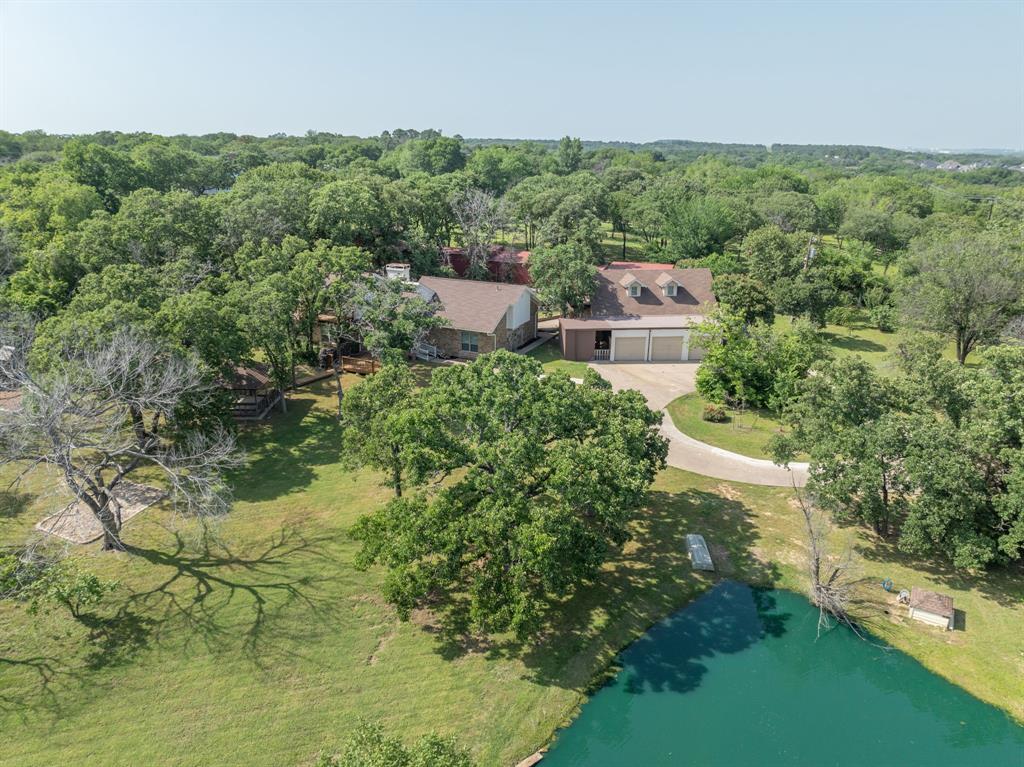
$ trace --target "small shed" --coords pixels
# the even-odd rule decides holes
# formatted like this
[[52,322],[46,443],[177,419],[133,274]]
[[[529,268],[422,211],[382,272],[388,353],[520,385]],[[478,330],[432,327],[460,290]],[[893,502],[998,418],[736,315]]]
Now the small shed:
[[282,400],[282,392],[273,386],[267,367],[255,364],[247,366],[235,366],[229,375],[220,380],[221,387],[228,390],[233,396],[232,411],[235,418],[241,420],[259,420],[265,418],[271,409]]
[[704,538],[699,534],[687,534],[686,539],[690,560],[694,569],[706,571],[714,571],[715,569],[711,556]]
[[954,625],[954,614],[953,599],[949,596],[928,590],[915,587],[911,589],[909,603],[909,617],[922,622],[948,630],[952,630]]

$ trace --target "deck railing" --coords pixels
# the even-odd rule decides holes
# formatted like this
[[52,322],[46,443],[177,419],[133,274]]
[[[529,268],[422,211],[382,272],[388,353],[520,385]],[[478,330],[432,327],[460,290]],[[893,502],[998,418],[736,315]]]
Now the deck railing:
[[592,360],[595,361],[610,361],[610,349],[594,349]]

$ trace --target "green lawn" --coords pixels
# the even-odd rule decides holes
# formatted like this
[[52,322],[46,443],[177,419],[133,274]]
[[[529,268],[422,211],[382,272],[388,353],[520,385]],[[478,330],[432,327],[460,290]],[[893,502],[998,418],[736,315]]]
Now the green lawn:
[[[596,584],[582,589],[553,613],[542,639],[526,645],[505,637],[467,644],[446,642],[437,634],[429,612],[402,624],[381,598],[381,571],[357,572],[352,564],[356,546],[347,533],[354,521],[389,498],[372,474],[350,472],[340,466],[332,387],[327,382],[293,394],[288,414],[245,431],[251,466],[235,478],[237,505],[214,541],[203,542],[194,527],[173,522],[168,512],[153,508],[128,524],[124,538],[135,550],[129,554],[103,554],[91,547],[79,553],[85,567],[122,584],[104,605],[78,622],[58,612],[33,620],[22,606],[0,603],[0,726],[4,734],[2,763],[16,765],[236,765],[278,767],[309,764],[320,747],[337,743],[358,716],[371,717],[406,740],[436,728],[468,744],[482,765],[508,766],[540,746],[573,712],[616,651],[660,617],[685,604],[713,582],[708,575],[691,572],[682,543],[685,532],[704,532],[721,566],[721,576],[799,588],[802,557],[800,525],[785,489],[744,486],[670,470],[661,473],[634,528],[634,540],[609,560]],[[864,573],[872,583],[891,576],[898,586],[936,586],[951,594],[966,615],[966,631],[947,634],[895,618],[878,624],[888,639],[971,691],[1024,717],[1024,577],[969,579],[911,563],[887,547],[871,546]],[[18,543],[54,500],[45,482],[38,482],[0,507],[0,543]],[[857,531],[839,531],[863,545],[869,540]]]
[[706,402],[698,393],[691,393],[673,401],[667,408],[674,424],[682,432],[705,443],[747,456],[758,458],[771,458],[766,451],[768,440],[782,429],[782,424],[767,411],[760,409],[748,409],[744,411],[726,408],[728,420],[721,423],[708,422],[701,418]]
[[562,371],[575,378],[582,378],[587,368],[588,363],[566,360],[562,356],[559,339],[557,336],[547,342],[534,349],[528,354],[541,362],[545,370],[549,372]]
[[[849,326],[827,325],[823,330],[827,343],[837,357],[859,355],[875,368],[880,374],[893,375],[897,371],[891,355],[897,350],[900,337],[898,333],[885,333],[870,325],[864,313],[858,313]],[[791,318],[783,316],[776,316],[775,327],[780,330],[788,330],[792,324]],[[951,341],[946,345],[943,355],[946,359],[956,361],[955,344]],[[978,364],[973,355],[968,357],[967,366]]]

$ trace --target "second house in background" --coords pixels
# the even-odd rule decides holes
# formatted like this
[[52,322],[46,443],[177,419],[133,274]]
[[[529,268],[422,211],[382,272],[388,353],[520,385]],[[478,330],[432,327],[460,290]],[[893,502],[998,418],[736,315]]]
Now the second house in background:
[[712,275],[709,269],[677,269],[669,264],[613,262],[598,272],[588,317],[560,320],[562,352],[565,359],[581,361],[642,362],[675,362],[701,359],[704,351],[691,344],[691,332],[717,304],[712,289]]
[[448,321],[447,327],[431,329],[427,340],[437,348],[441,356],[470,358],[499,349],[516,350],[537,337],[537,300],[532,290],[524,285],[425,276],[420,278],[418,288],[421,295],[428,300],[437,300],[442,307],[438,313]]

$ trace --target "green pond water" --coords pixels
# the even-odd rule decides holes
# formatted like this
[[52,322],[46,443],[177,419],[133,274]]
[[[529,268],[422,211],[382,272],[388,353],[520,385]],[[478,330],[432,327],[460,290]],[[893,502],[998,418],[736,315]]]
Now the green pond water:
[[752,589],[744,584],[725,582],[655,627],[620,655],[621,672],[584,705],[578,718],[558,735],[542,767],[607,767],[673,765],[700,767],[835,766],[1024,767],[1024,730],[1003,712],[976,699],[926,669],[906,654],[862,641],[846,628],[834,629],[817,638],[817,613],[804,597],[790,592]]

